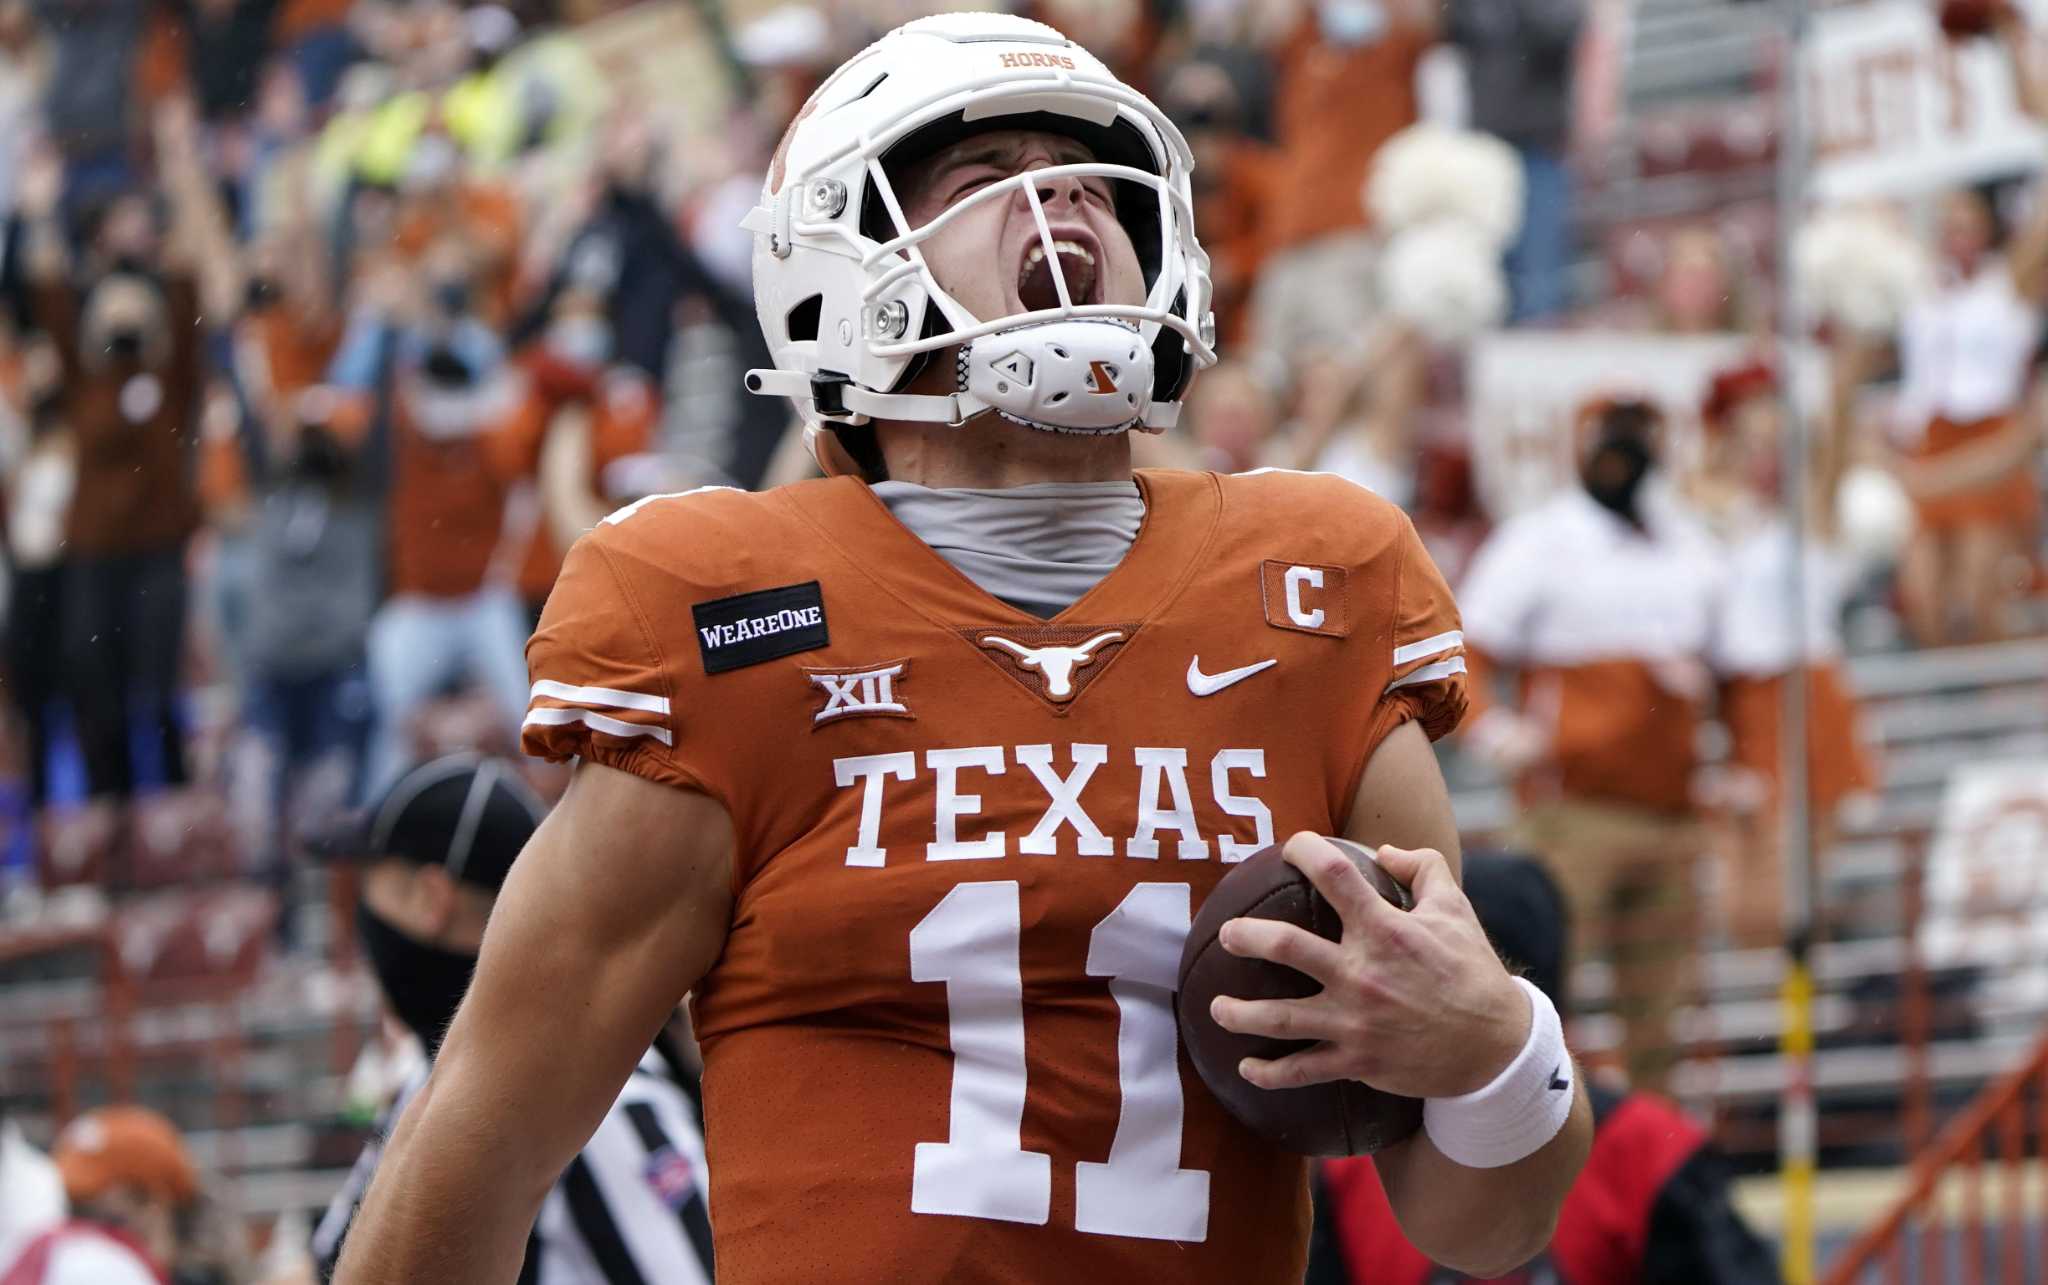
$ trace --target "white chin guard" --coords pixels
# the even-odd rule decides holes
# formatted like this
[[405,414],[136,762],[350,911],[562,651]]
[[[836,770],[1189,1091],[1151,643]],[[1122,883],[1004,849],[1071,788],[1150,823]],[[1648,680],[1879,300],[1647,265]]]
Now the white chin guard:
[[1140,425],[1151,407],[1154,372],[1153,354],[1135,326],[1117,319],[1065,319],[1010,329],[977,338],[957,349],[959,389],[1006,418],[1030,428],[1066,433],[1094,434],[1124,431]]

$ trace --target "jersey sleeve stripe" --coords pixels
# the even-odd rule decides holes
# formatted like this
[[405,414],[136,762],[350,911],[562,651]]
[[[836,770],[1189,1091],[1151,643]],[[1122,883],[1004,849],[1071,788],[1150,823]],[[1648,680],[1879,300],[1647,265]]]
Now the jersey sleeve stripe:
[[532,698],[548,697],[581,704],[600,705],[621,709],[642,711],[666,716],[671,713],[671,705],[667,698],[614,688],[574,685],[543,678],[533,683],[530,694]]
[[566,708],[544,707],[530,710],[523,723],[522,727],[557,726],[575,723],[619,738],[651,737],[665,746],[673,747],[673,736],[667,728],[650,726],[618,720],[590,710]]
[[1432,682],[1468,671],[1464,657],[1459,656],[1424,666],[1390,683],[1385,691],[1390,693],[1401,688]]
[[1393,650],[1393,663],[1398,666],[1429,656],[1461,647],[1463,643],[1463,631],[1452,630],[1412,643],[1397,647]]

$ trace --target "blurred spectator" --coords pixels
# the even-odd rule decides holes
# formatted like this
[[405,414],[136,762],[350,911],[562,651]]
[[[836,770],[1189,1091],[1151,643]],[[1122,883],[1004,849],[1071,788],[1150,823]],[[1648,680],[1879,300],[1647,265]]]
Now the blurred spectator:
[[474,296],[471,305],[479,320],[501,329],[513,318],[524,216],[516,193],[506,183],[487,178],[463,163],[451,135],[433,128],[417,136],[398,186],[394,248],[411,259],[423,256],[437,241],[460,240],[466,247]]
[[[1950,191],[1941,200],[1938,229],[1939,288],[1908,310],[1897,337],[1901,380],[1895,438],[1904,453],[1900,475],[1918,510],[1918,529],[1900,567],[1899,586],[1909,628],[1920,645],[1989,641],[2005,635],[2004,608],[2032,582],[2032,556],[2040,538],[2041,496],[2034,468],[2040,445],[2040,422],[2024,403],[2041,334],[2040,313],[2048,295],[2048,191],[2037,187],[2026,222],[2009,233],[1990,191]],[[2040,85],[2020,47],[2027,29],[2012,10],[2000,22],[2024,104],[2035,119],[2048,119],[2048,86]]]
[[1654,292],[1654,328],[1666,334],[1685,335],[1722,334],[1746,330],[1754,319],[1746,305],[1725,240],[1709,226],[1695,226],[1673,232],[1665,246]]
[[372,104],[354,137],[354,168],[359,179],[372,184],[434,183],[455,172],[491,180],[519,150],[547,135],[552,126],[574,122],[574,114],[555,111],[559,104],[546,92],[528,92],[529,84],[500,61],[520,34],[518,21],[505,7],[489,4],[463,8],[444,0],[418,0],[410,5],[387,7],[373,29],[373,49],[396,65],[397,91]]
[[[161,1115],[137,1106],[111,1106],[92,1111],[72,1121],[58,1137],[53,1156],[71,1206],[71,1219],[32,1241],[0,1280],[5,1285],[163,1285],[179,1264],[184,1234],[201,1199],[199,1174],[177,1129]],[[177,1280],[222,1280],[226,1277],[189,1277],[181,1273]]]
[[[1362,229],[1366,220],[1361,198],[1373,155],[1382,143],[1417,119],[1415,72],[1436,33],[1436,5],[1417,0],[1320,0],[1314,5],[1297,5],[1297,25],[1274,53],[1276,141],[1279,151],[1268,233],[1269,248],[1276,252],[1303,246],[1328,235]],[[1340,129],[1331,110],[1336,103],[1344,106]]]
[[[459,754],[436,760],[406,773],[383,798],[320,840],[319,847],[327,856],[361,863],[358,932],[384,998],[432,1057],[468,987],[491,910],[509,871],[547,809],[522,785],[514,764]],[[545,1200],[529,1237],[521,1280],[546,1285],[636,1285],[647,1280],[692,1285],[712,1279],[704,1144],[696,1104],[697,1072],[671,1053],[664,1034],[628,1079],[613,1107]],[[313,1233],[312,1247],[322,1281],[332,1277],[350,1226],[376,1170],[384,1140],[426,1080],[425,1063],[404,1085]]]
[[527,695],[524,647],[528,625],[516,594],[491,574],[503,533],[508,479],[495,470],[489,433],[508,417],[519,389],[500,340],[478,314],[478,286],[466,244],[451,238],[437,243],[420,263],[417,281],[399,264],[386,265],[373,281],[334,363],[333,382],[351,395],[351,415],[389,419],[392,476],[389,506],[389,598],[375,615],[368,639],[368,662],[376,724],[365,788],[381,789],[402,771],[411,757],[410,723],[427,700],[464,677],[476,682],[494,703],[508,735],[523,716]]
[[7,681],[25,729],[29,803],[39,813],[49,800],[52,709],[68,685],[62,619],[64,532],[76,479],[76,447],[57,414],[62,395],[60,361],[54,347],[43,336],[32,336],[24,346],[10,388],[13,417],[4,451],[6,547],[10,567],[5,638]]
[[315,386],[295,395],[288,419],[265,427],[255,478],[256,508],[251,520],[252,606],[245,647],[251,693],[250,717],[273,751],[271,878],[288,891],[284,853],[290,832],[288,805],[308,770],[339,751],[350,793],[362,766],[369,700],[365,670],[368,633],[382,590],[383,514],[378,495],[380,439],[365,443],[357,437],[365,425],[348,421],[337,393]]
[[1524,215],[1520,236],[1508,253],[1513,323],[1548,318],[1561,313],[1569,302],[1569,272],[1572,249],[1572,193],[1566,155],[1573,120],[1572,75],[1585,0],[1448,0],[1444,20],[1444,36],[1464,53],[1467,63],[1472,125],[1513,145],[1521,157],[1525,182]]
[[[664,137],[643,109],[623,104],[603,124],[597,172],[589,186],[565,208],[569,226],[565,236],[544,235],[536,240],[551,261],[545,285],[520,331],[535,334],[553,313],[555,297],[565,289],[593,290],[608,296],[614,361],[644,370],[659,386],[689,380],[677,341],[690,317],[715,326],[727,340],[731,365],[720,377],[731,387],[745,369],[768,364],[769,358],[749,294],[723,286],[680,234],[677,220],[663,204],[662,189],[669,163]],[[758,485],[787,423],[786,409],[771,398],[740,396],[733,422],[725,426],[729,440],[707,443],[704,464],[740,485]],[[696,437],[703,426],[685,426]]]
[[273,26],[283,0],[176,0],[177,17],[184,37],[191,89],[202,118],[212,124],[241,119],[255,102],[258,78],[264,72]]
[[[1672,1103],[1646,1092],[1617,1093],[1589,1077],[1580,1077],[1593,1109],[1596,1133],[1587,1164],[1568,1194],[1548,1249],[1509,1280],[1577,1285],[1770,1285],[1780,1279],[1770,1249],[1744,1221],[1733,1203],[1733,1171],[1701,1127]],[[1432,1265],[1403,1237],[1372,1161],[1361,1157],[1322,1161],[1307,1285],[1446,1285],[1469,1278]],[[1482,927],[1503,959],[1566,1010],[1566,912],[1557,886],[1536,862],[1477,852],[1465,857],[1464,888]]]
[[129,154],[135,120],[131,98],[137,54],[149,8],[149,0],[29,0],[52,46],[44,109],[46,128],[65,163],[66,179],[63,188],[67,217],[98,205],[130,187],[134,177]]
[[[1368,230],[1363,195],[1373,156],[1385,141],[1417,120],[1416,70],[1436,33],[1437,7],[1422,0],[1320,0],[1315,5],[1282,5],[1299,16],[1274,53],[1276,156],[1270,171],[1271,198],[1262,209],[1266,260],[1252,297],[1251,342],[1256,352],[1291,369],[1297,358],[1318,356],[1333,345],[1351,349],[1376,315],[1378,246]],[[1339,128],[1331,111],[1335,103],[1346,105]]]
[[1427,390],[1428,352],[1424,339],[1415,329],[1387,318],[1370,327],[1354,348],[1332,344],[1303,353],[1296,365],[1296,422],[1292,444],[1292,467],[1336,473],[1405,508],[1413,499],[1415,479],[1414,431],[1417,411]]
[[748,301],[727,300],[679,234],[675,223],[660,205],[659,188],[666,147],[646,112],[622,106],[603,124],[597,171],[580,219],[555,260],[555,270],[533,315],[541,323],[553,313],[553,295],[572,286],[608,295],[616,358],[659,378],[667,371],[678,300],[688,295],[718,301],[720,314],[759,331]]
[[356,0],[283,0],[273,31],[275,48],[287,56],[311,103],[327,104],[344,69],[362,53],[349,24]]
[[[1655,472],[1664,434],[1663,415],[1642,400],[1605,400],[1590,405],[1579,419],[1577,444],[1580,483],[1497,528],[1478,552],[1458,595],[1478,684],[1463,742],[1515,781],[1521,806],[1516,842],[1541,856],[1565,889],[1576,957],[1609,956],[1615,972],[1616,1011],[1626,1024],[1624,1058],[1634,1087],[1657,1089],[1676,1059],[1670,1019],[1688,992],[1696,940],[1696,858],[1700,844],[1693,816],[1695,737],[1713,684],[1705,663],[1722,591],[1718,556]],[[1483,680],[1496,672],[1508,681],[1509,701],[1485,707]]]
[[63,1180],[54,1162],[27,1142],[17,1122],[7,1116],[4,1097],[0,1097],[0,1281],[28,1244],[66,1219],[68,1209]]
[[[173,214],[169,237],[160,236],[151,204],[137,193],[116,198],[99,220],[82,273],[71,274],[57,211],[57,181],[45,160],[24,181],[25,240],[33,317],[57,347],[63,371],[63,396],[57,409],[76,441],[77,481],[66,527],[65,630],[74,698],[92,793],[120,799],[133,792],[136,775],[130,751],[130,712],[143,715],[157,740],[161,779],[176,787],[188,779],[175,705],[184,633],[185,543],[199,521],[191,464],[201,383],[201,289],[212,303],[232,289],[229,265],[204,250],[223,238],[205,201],[190,107],[173,103],[157,113],[158,149]],[[193,269],[208,266],[203,282]]]
[[1425,548],[1449,584],[1462,583],[1467,569],[1489,528],[1480,506],[1468,445],[1459,437],[1438,437],[1422,441],[1417,452],[1416,485],[1410,515]]
[[525,379],[525,395],[517,409],[492,437],[502,475],[538,478],[542,510],[519,567],[518,586],[530,619],[536,621],[570,544],[639,488],[619,485],[618,474],[649,449],[660,409],[656,389],[642,370],[616,361],[604,295],[573,287],[557,293],[546,331],[522,351],[517,360]]
[[[1783,935],[1781,724],[1787,677],[1796,667],[1804,671],[1807,800],[1810,850],[1816,862],[1825,858],[1837,832],[1835,811],[1846,797],[1873,789],[1877,777],[1857,730],[1857,710],[1843,666],[1842,618],[1860,570],[1839,537],[1840,482],[1849,464],[1849,420],[1845,389],[1857,376],[1837,362],[1837,396],[1809,452],[1806,540],[1796,546],[1781,479],[1782,407],[1776,371],[1757,361],[1718,373],[1700,415],[1707,437],[1700,475],[1689,489],[1693,500],[1723,544],[1728,561],[1725,599],[1714,649],[1714,668],[1724,677],[1720,712],[1732,735],[1730,804],[1737,824],[1735,863],[1727,879],[1731,927],[1738,944],[1757,947],[1779,944]],[[1795,546],[1803,549],[1800,582],[1805,598],[1803,620],[1794,615],[1787,591],[1793,582]]]
[[40,127],[45,65],[28,0],[0,0],[0,217],[12,213],[16,203],[16,187],[27,160],[32,137]]

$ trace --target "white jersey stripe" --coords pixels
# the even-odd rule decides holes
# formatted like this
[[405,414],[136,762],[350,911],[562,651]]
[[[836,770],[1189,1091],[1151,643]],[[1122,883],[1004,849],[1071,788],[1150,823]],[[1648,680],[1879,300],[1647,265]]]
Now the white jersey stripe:
[[543,696],[584,704],[601,705],[666,715],[671,713],[671,704],[667,698],[625,690],[593,686],[577,686],[543,678],[533,683],[530,695],[535,698]]
[[524,721],[523,726],[555,726],[578,723],[597,731],[624,738],[652,737],[665,746],[673,747],[673,739],[669,729],[626,722],[588,710],[556,708],[537,708],[530,711]]
[[1462,657],[1455,657],[1424,666],[1389,684],[1386,691],[1391,692],[1399,688],[1426,683],[1467,671],[1466,660]]
[[1395,648],[1393,654],[1393,664],[1399,665],[1462,646],[1463,632],[1455,630],[1445,632],[1420,641]]

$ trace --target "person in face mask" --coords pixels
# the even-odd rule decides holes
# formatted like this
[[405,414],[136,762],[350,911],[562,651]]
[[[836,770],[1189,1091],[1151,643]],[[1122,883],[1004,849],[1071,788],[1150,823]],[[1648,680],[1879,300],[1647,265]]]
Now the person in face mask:
[[397,780],[376,805],[311,838],[315,855],[355,862],[361,894],[356,911],[359,938],[391,1010],[432,1055],[468,983],[491,906],[518,852],[546,810],[508,764],[461,754],[424,764]]
[[1654,407],[1643,401],[1621,400],[1598,408],[1587,420],[1588,442],[1581,465],[1581,477],[1588,495],[1600,506],[1640,530],[1645,524],[1639,506],[1643,485],[1655,461],[1655,440],[1661,428],[1661,417]]
[[[403,775],[374,805],[309,838],[309,848],[327,859],[353,861],[359,870],[356,933],[390,1009],[433,1057],[457,1012],[476,965],[488,918],[516,858],[547,810],[506,760],[463,754],[431,761]],[[545,1285],[609,1285],[629,1281],[708,1282],[711,1278],[707,1186],[694,1078],[678,1059],[649,1050],[583,1154],[571,1164],[536,1220],[521,1278]],[[382,1143],[425,1080],[425,1067],[405,1084],[314,1232],[311,1249],[322,1281],[331,1277],[351,1222],[382,1154]]]
[[1497,527],[1477,552],[1459,595],[1476,700],[1463,743],[1515,784],[1519,804],[1518,841],[1544,858],[1569,902],[1575,955],[1608,957],[1616,971],[1617,1013],[1625,1023],[1624,1058],[1636,1087],[1658,1088],[1676,1058],[1669,1018],[1684,998],[1697,946],[1695,739],[1713,683],[1706,662],[1720,613],[1724,579],[1719,553],[1707,533],[1683,513],[1657,469],[1664,423],[1660,409],[1643,397],[1609,397],[1591,401],[1576,418],[1577,483]]

